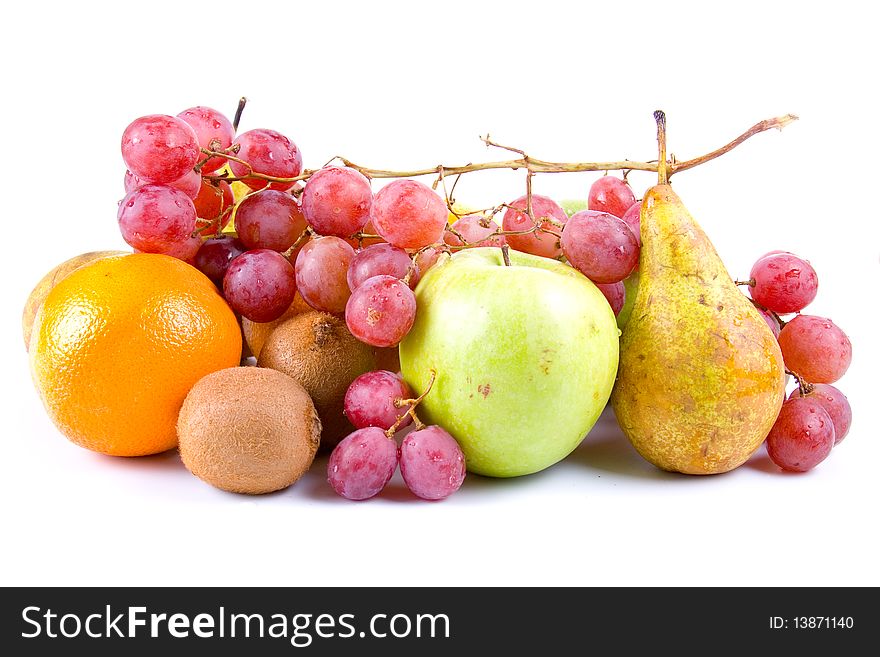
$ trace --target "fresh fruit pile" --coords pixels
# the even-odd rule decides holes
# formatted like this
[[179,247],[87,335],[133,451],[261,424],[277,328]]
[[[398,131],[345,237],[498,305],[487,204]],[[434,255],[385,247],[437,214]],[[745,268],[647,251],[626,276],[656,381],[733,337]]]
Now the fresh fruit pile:
[[[552,163],[523,154],[516,160],[404,172],[367,169],[339,157],[317,170],[307,170],[296,143],[274,129],[237,131],[244,101],[232,120],[212,108],[194,107],[173,115],[151,114],[132,121],[122,135],[125,193],[117,212],[120,233],[136,254],[88,254],[55,269],[37,286],[24,311],[23,328],[38,389],[53,420],[72,441],[105,454],[152,454],[179,445],[183,462],[195,475],[223,490],[255,494],[287,487],[309,469],[319,445],[330,451],[327,480],[345,499],[362,500],[379,494],[399,467],[406,486],[419,498],[440,501],[459,489],[467,471],[508,478],[541,470],[566,457],[590,430],[610,397],[624,432],[643,456],[661,468],[699,474],[728,471],[746,461],[766,437],[769,456],[785,470],[807,470],[820,462],[847,433],[852,415],[845,397],[832,385],[850,365],[851,345],[843,332],[828,319],[799,314],[816,296],[818,278],[809,263],[787,252],[773,251],[758,259],[745,286],[752,301],[738,291],[707,238],[669,186],[667,177],[724,153],[755,133],[791,122],[792,115],[763,122],[723,148],[691,161],[666,161],[664,116],[657,113],[660,158],[654,163]],[[526,169],[526,194],[491,208],[464,212],[446,192],[444,177],[487,168]],[[656,170],[660,181],[638,201],[625,176],[604,175],[592,184],[584,204],[568,212],[551,198],[531,192],[536,172]],[[799,386],[783,404],[785,370]],[[412,178],[437,173],[434,188]],[[252,354],[258,367],[235,366]],[[373,191],[377,178],[397,179]]]

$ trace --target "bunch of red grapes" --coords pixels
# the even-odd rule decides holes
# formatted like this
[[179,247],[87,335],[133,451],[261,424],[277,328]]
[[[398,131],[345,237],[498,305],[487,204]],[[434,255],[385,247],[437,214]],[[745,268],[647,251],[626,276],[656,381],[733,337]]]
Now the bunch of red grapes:
[[[565,259],[602,287],[617,312],[622,304],[623,280],[638,264],[638,208],[629,186],[619,179],[605,176],[590,189],[590,208],[569,218],[556,202],[538,194],[520,197],[506,206],[501,228],[487,214],[467,214],[448,227],[449,204],[429,187],[415,180],[399,179],[373,193],[370,181],[355,169],[330,165],[303,177],[302,157],[295,143],[275,130],[255,129],[236,135],[230,120],[215,109],[196,106],[175,116],[151,115],[134,120],[123,133],[122,154],[128,169],[125,176],[126,196],[119,205],[118,220],[123,237],[136,251],[167,254],[192,263],[222,288],[226,300],[235,311],[254,322],[269,322],[283,315],[298,290],[305,302],[317,310],[344,315],[350,331],[361,341],[377,347],[394,347],[405,337],[415,320],[416,304],[412,288],[442,252],[477,246],[505,246],[544,257]],[[239,179],[253,191],[236,203],[228,182]],[[236,237],[220,234],[234,213]]]
[[[783,404],[779,415],[766,440],[768,455],[780,467],[787,471],[806,472],[823,461],[848,433],[852,419],[851,407],[845,395],[832,384],[843,376],[851,363],[852,345],[846,334],[828,318],[800,313],[817,296],[818,280],[815,269],[805,260],[785,251],[771,251],[758,259],[753,266],[747,284],[752,300],[777,338],[787,370],[797,379],[798,386]],[[797,313],[786,321],[782,316]]]
[[437,425],[425,426],[416,419],[416,428],[405,436],[399,448],[394,439],[394,432],[411,424],[415,407],[430,389],[414,400],[409,387],[398,374],[381,370],[366,373],[355,379],[347,390],[344,401],[345,414],[357,429],[341,441],[332,452],[328,465],[328,480],[338,494],[350,500],[368,499],[382,491],[399,465],[405,485],[417,496],[427,500],[443,500],[461,487],[466,475],[465,457],[456,440],[446,431]]
[[[234,311],[254,322],[270,322],[284,315],[298,293],[311,308],[343,316],[352,335],[374,347],[396,347],[412,328],[417,310],[414,286],[442,253],[473,247],[509,248],[566,262],[595,282],[617,315],[626,301],[623,281],[637,268],[640,246],[640,205],[626,181],[610,175],[598,179],[589,189],[588,208],[569,217],[555,200],[531,192],[488,213],[462,215],[449,227],[450,202],[421,182],[400,178],[373,193],[370,180],[354,168],[331,165],[303,174],[302,155],[294,142],[276,130],[256,129],[238,134],[227,116],[209,107],[192,107],[175,116],[151,115],[136,119],[125,129],[122,140],[126,196],[119,204],[118,219],[122,236],[136,251],[173,256],[193,264],[215,282]],[[803,384],[785,405],[767,443],[772,458],[785,469],[807,469],[822,460],[847,431],[851,415],[845,397],[829,384],[844,374],[851,355],[848,339],[830,320],[800,314],[786,323],[778,315],[800,311],[816,294],[816,277],[808,263],[788,253],[774,252],[759,260],[752,272],[752,297],[779,338],[787,366]],[[464,459],[456,442],[441,427],[420,427],[408,435],[399,451],[387,434],[411,419],[394,404],[410,397],[405,383],[395,373],[371,372],[353,383],[349,396],[368,411],[359,411],[347,397],[346,413],[358,430],[341,442],[331,457],[329,477],[337,493],[354,500],[373,496],[383,488],[399,463],[407,485],[419,496],[437,500],[457,490],[464,475]],[[242,181],[251,191],[236,201],[229,182]],[[234,214],[234,235],[223,233]],[[439,455],[432,469],[425,453]],[[504,209],[500,227],[493,216]]]

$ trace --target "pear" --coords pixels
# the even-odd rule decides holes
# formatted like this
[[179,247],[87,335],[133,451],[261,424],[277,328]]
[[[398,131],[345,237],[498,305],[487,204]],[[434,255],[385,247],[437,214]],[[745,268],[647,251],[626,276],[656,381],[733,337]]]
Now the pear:
[[785,371],[781,352],[774,336],[751,302],[738,290],[711,242],[667,182],[665,142],[665,117],[657,112],[658,138],[660,142],[659,183],[645,194],[641,212],[640,280],[632,314],[622,334],[618,375],[611,399],[619,424],[639,454],[661,469],[690,474],[726,473],[744,463],[762,443],[776,419],[784,398]]

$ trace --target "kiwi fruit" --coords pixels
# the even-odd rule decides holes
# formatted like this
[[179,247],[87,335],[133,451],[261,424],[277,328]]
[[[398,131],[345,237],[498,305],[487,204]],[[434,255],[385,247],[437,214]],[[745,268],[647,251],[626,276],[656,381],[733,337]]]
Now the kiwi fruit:
[[297,292],[292,303],[281,317],[269,322],[254,322],[243,317],[241,322],[244,341],[253,357],[258,358],[261,350],[269,334],[278,326],[287,320],[299,314],[313,310],[303,299],[301,295]]
[[258,358],[257,366],[275,369],[289,375],[306,389],[314,402],[323,426],[321,444],[322,448],[331,448],[355,429],[343,414],[344,396],[350,383],[359,375],[377,369],[375,353],[371,347],[357,340],[348,330],[344,321],[333,315],[316,311],[309,311],[292,317],[275,328],[268,336]]
[[192,388],[185,399],[178,417],[177,430],[182,461],[195,476],[220,489],[234,493],[261,494],[283,489],[291,485],[309,469],[319,446],[321,426],[316,410],[306,390],[291,378],[278,371],[253,367],[233,367],[214,372],[200,379]]
[[375,348],[374,350],[376,359],[377,369],[385,370],[393,372],[400,372],[400,363],[398,346],[384,348]]

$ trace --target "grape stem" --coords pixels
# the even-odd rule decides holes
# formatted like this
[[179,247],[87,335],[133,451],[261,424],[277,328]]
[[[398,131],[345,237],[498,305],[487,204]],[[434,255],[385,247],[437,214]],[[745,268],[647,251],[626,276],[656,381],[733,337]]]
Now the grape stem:
[[[751,299],[752,304],[761,310],[770,314],[777,322],[781,330],[787,323],[779,314],[754,300],[755,299]],[[746,283],[754,287],[754,279],[750,279],[751,283]],[[739,285],[744,284],[735,280],[735,284]]]
[[302,231],[302,232],[299,236],[291,246],[285,253],[286,257],[289,259],[294,252],[307,241],[311,238],[311,234],[308,227]]
[[811,393],[814,389],[814,385],[803,378],[796,373],[787,369],[784,371],[795,379],[798,384],[801,396],[805,396]]
[[253,170],[253,167],[246,161],[238,157],[231,152],[234,147],[223,151],[215,151],[201,147],[200,151],[208,156],[206,160],[215,156],[222,157],[230,161],[241,164],[248,168],[248,173],[242,176],[231,176],[225,173],[217,174],[203,177],[209,180],[222,180],[228,182],[243,181],[247,179],[255,178],[272,182],[283,183],[287,183],[302,179],[301,177],[291,178],[278,177],[260,173]]
[[[666,169],[666,179],[677,173],[701,165],[729,152],[753,136],[771,129],[782,129],[799,118],[793,114],[766,119],[757,123],[728,143],[710,152],[688,160],[663,162],[653,161],[642,162],[630,160],[599,162],[555,162],[537,159],[527,155],[520,149],[500,145],[486,137],[481,139],[487,144],[520,154],[521,158],[468,164],[456,166],[437,165],[433,167],[401,171],[366,167],[355,163],[339,155],[332,159],[358,171],[369,178],[401,178],[431,175],[455,175],[491,169],[524,169],[532,173],[567,173],[597,171],[634,171],[658,172],[662,168]],[[263,179],[272,182],[290,183],[306,180],[318,170],[306,170],[298,176],[286,178],[274,177],[252,171],[247,177]],[[229,153],[202,149],[206,155],[231,158]],[[216,178],[229,181],[242,179],[217,174]]]
[[394,404],[395,408],[401,408],[408,405],[409,407],[403,415],[399,416],[396,422],[385,432],[387,437],[392,438],[406,417],[409,416],[413,419],[417,430],[421,430],[425,426],[419,419],[415,413],[415,409],[420,402],[424,399],[431,390],[436,380],[436,370],[432,368],[430,371],[430,379],[426,388],[419,396],[414,399],[395,399]]
[[[327,162],[339,161],[345,166],[356,170],[368,178],[404,178],[437,175],[433,189],[442,184],[447,207],[450,213],[458,219],[462,216],[454,207],[453,193],[462,174],[478,171],[494,169],[526,170],[526,213],[532,221],[532,227],[522,230],[504,230],[500,227],[482,239],[488,240],[498,236],[516,236],[542,232],[561,239],[561,232],[545,227],[545,223],[556,228],[563,228],[560,223],[550,218],[544,218],[540,221],[535,217],[532,202],[532,179],[535,173],[559,173],[620,170],[627,174],[634,170],[657,172],[661,184],[665,184],[672,175],[710,161],[732,150],[753,136],[774,128],[780,130],[799,118],[792,113],[760,121],[731,141],[709,153],[688,160],[678,161],[674,156],[666,157],[666,114],[659,110],[653,114],[657,124],[659,159],[643,162],[631,160],[600,162],[554,162],[533,158],[522,149],[501,144],[492,140],[488,134],[480,139],[489,147],[499,148],[522,156],[514,159],[450,166],[440,164],[435,167],[402,171],[370,168],[355,163],[342,156],[336,156]],[[307,170],[295,177],[275,177],[255,171],[249,163],[238,157],[236,146],[220,151],[202,148],[205,158],[199,165],[213,157],[222,157],[247,167],[247,174],[237,177],[225,172],[203,177],[208,180],[240,181],[254,178],[279,183],[292,183],[308,180],[317,170]],[[413,254],[414,263],[417,255],[431,247],[451,252],[475,245],[464,240],[458,231],[447,226],[447,230],[462,241],[461,245],[451,245],[441,242],[423,247]],[[523,209],[504,203],[477,212],[491,218],[506,208],[522,213]],[[451,191],[447,191],[445,180],[447,175],[456,175]],[[247,100],[242,96],[236,116],[236,121]],[[360,241],[368,236],[358,232],[357,237]]]

